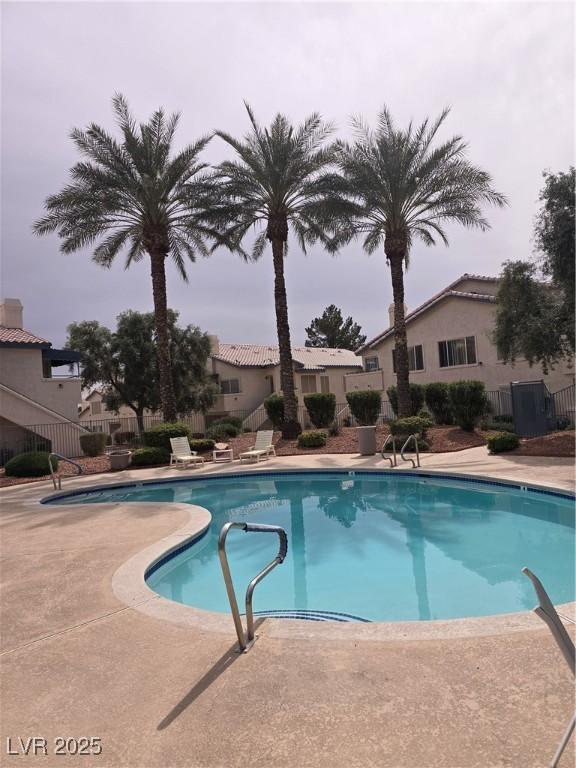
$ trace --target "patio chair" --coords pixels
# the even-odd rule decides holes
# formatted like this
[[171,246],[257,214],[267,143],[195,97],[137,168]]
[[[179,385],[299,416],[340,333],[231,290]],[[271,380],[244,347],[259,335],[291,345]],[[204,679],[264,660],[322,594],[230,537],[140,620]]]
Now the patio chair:
[[255,444],[250,450],[240,453],[240,464],[244,460],[255,461],[259,461],[262,459],[266,459],[271,455],[276,456],[275,449],[272,442],[273,436],[273,430],[262,430],[257,432]]
[[[528,568],[524,567],[522,571],[532,582],[540,604],[533,611],[547,624],[571,671],[572,675],[576,676],[575,657],[575,645],[563,624],[541,582]],[[576,714],[574,714],[562,738],[551,763],[549,768],[556,768],[564,750],[574,730],[576,723]]]
[[170,440],[172,451],[170,458],[170,465],[176,464],[176,466],[181,465],[186,466],[189,464],[195,465],[204,463],[204,457],[198,455],[196,451],[192,451],[187,437],[182,437],[170,438]]

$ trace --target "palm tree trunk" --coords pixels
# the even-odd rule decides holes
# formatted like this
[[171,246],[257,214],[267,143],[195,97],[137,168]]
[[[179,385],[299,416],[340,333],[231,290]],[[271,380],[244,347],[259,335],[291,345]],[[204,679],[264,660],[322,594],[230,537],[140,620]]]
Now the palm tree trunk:
[[164,422],[175,422],[177,416],[170,356],[170,343],[168,326],[165,263],[166,255],[159,251],[150,251],[154,307],[156,330],[156,346],[160,383],[160,396]]
[[280,361],[280,372],[281,386],[284,402],[284,420],[282,432],[284,438],[293,439],[301,432],[301,427],[298,421],[298,409],[294,383],[293,363],[291,351],[291,344],[284,273],[284,240],[275,237],[271,239],[272,245],[275,285],[274,293],[277,331]]
[[390,266],[392,282],[394,309],[394,323],[395,357],[398,403],[398,417],[403,418],[411,415],[411,401],[409,383],[409,365],[407,339],[404,310],[404,296],[403,265],[405,257],[405,248],[390,243],[387,236],[385,248]]

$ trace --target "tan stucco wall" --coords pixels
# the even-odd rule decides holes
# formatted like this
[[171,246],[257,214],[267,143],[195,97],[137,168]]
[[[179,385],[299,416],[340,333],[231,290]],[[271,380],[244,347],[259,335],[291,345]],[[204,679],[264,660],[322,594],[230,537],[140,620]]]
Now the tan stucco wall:
[[[38,349],[16,349],[0,348],[0,382],[4,384],[17,392],[71,420],[77,420],[77,405],[80,401],[81,395],[80,379],[44,378],[42,368],[42,352]],[[27,421],[19,423],[35,424],[49,422],[39,422],[40,414],[31,406],[29,416],[23,416]],[[6,418],[10,418],[10,414],[3,414]]]
[[[513,366],[498,361],[495,345],[489,340],[494,323],[495,305],[478,301],[449,297],[414,320],[407,327],[408,346],[423,344],[424,370],[410,372],[410,380],[415,383],[426,383],[434,381],[450,382],[462,379],[473,379],[483,381],[488,391],[507,387],[513,381],[539,380],[544,379],[549,389],[554,392],[573,383],[574,371],[566,365],[559,366],[546,377],[538,366],[531,367],[524,361],[519,361]],[[438,342],[472,335],[476,336],[477,364],[439,368]],[[363,353],[363,357],[378,356],[385,388],[396,382],[392,363],[393,335]],[[352,388],[353,376],[348,381],[348,388]],[[458,290],[463,290],[459,284]]]
[[[235,411],[253,412],[271,392],[270,378],[275,372],[273,368],[244,368],[236,366],[217,360],[213,360],[213,373],[218,374],[221,380],[238,379],[240,384],[240,394],[219,395],[209,413],[231,413]],[[275,391],[279,390],[275,382]]]
[[[98,392],[93,392],[83,403],[83,405],[89,405],[96,402],[101,404],[101,408],[100,413],[92,413],[92,409],[88,408],[80,414],[78,418],[80,422],[96,421],[101,420],[128,419],[136,419],[135,412],[128,405],[121,405],[117,411],[111,411],[106,408],[102,400],[102,395]],[[146,409],[144,413],[145,417],[156,415],[151,411]]]

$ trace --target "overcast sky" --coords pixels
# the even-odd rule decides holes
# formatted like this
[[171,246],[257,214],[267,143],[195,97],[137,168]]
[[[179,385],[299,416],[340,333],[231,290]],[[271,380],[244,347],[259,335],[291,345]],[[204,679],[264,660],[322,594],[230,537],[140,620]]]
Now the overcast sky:
[[[492,174],[495,187],[510,199],[509,209],[486,211],[493,228],[487,234],[450,227],[451,247],[414,245],[406,281],[407,303],[412,309],[464,272],[497,275],[504,260],[530,257],[532,229],[544,169],[565,170],[573,161],[574,117],[574,10],[570,3],[347,3],[233,3],[2,3],[2,295],[23,300],[25,327],[61,346],[68,322],[95,319],[109,326],[123,309],[152,310],[152,299],[148,263],[142,262],[124,272],[122,259],[109,271],[90,262],[90,251],[62,255],[57,235],[37,239],[31,232],[31,223],[42,214],[44,198],[66,184],[68,168],[78,159],[67,134],[93,120],[114,131],[110,100],[116,90],[126,95],[137,117],[146,119],[156,106],[183,113],[177,139],[180,146],[217,127],[242,136],[248,126],[242,99],[249,100],[262,122],[268,122],[281,110],[297,123],[314,110],[336,123],[339,135],[348,136],[350,114],[362,114],[370,123],[385,102],[399,123],[438,114],[446,104],[453,107],[443,136],[459,132],[470,144],[470,158]],[[194,324],[228,342],[276,343],[271,256],[269,249],[258,264],[246,264],[224,251],[190,266],[187,285],[168,267],[168,300],[184,322]],[[286,276],[293,345],[304,344],[306,324],[333,302],[372,336],[387,326],[391,287],[383,252],[368,257],[357,242],[333,258],[318,248],[303,256],[294,243],[287,258]],[[209,146],[205,158],[215,163],[227,155],[226,146],[216,138]]]

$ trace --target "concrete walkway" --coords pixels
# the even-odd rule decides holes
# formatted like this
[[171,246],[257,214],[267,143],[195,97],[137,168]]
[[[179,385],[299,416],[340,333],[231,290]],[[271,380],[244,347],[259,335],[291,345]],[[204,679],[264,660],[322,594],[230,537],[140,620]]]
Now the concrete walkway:
[[[2,609],[1,765],[147,767],[232,768],[237,766],[418,768],[514,766],[530,768],[547,765],[573,708],[573,691],[568,669],[545,627],[510,634],[437,640],[369,641],[286,639],[268,631],[271,621],[261,622],[258,641],[247,655],[234,654],[234,631],[228,636],[151,618],[119,602],[111,591],[112,574],[131,556],[186,523],[186,514],[180,507],[166,508],[160,516],[145,505],[92,504],[81,507],[38,507],[37,499],[52,489],[45,482],[0,492],[2,533],[1,566],[3,588]],[[574,487],[572,460],[488,457],[484,448],[459,453],[423,457],[423,467],[482,474],[566,488]],[[382,465],[382,461],[349,456],[317,456],[270,460],[266,468],[316,466],[357,468]],[[64,758],[55,754],[55,738],[100,737],[103,754]],[[66,488],[150,477],[183,476],[180,470],[134,471],[65,482]],[[12,751],[22,752],[18,738],[44,737],[48,755],[7,755],[7,736]],[[562,767],[574,765],[573,745],[562,760]],[[227,469],[225,465],[193,471],[209,474]]]

